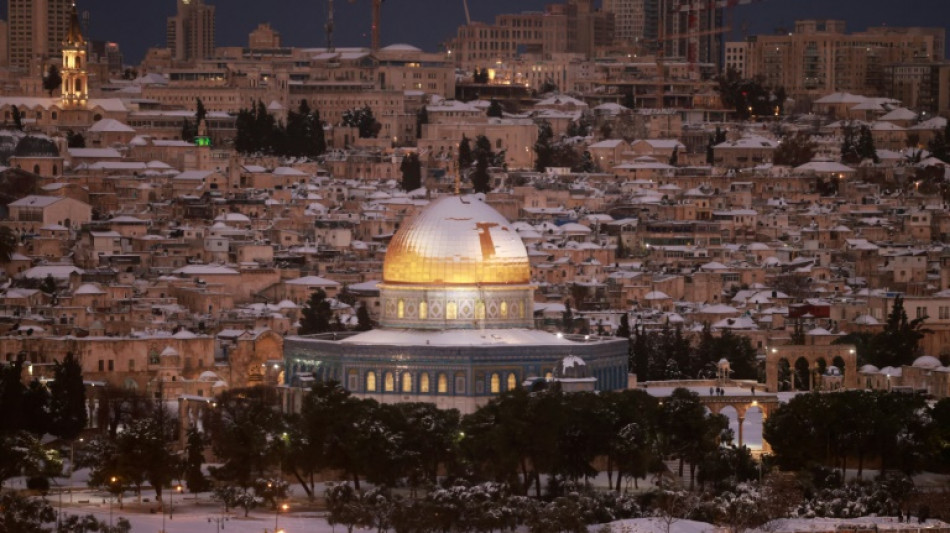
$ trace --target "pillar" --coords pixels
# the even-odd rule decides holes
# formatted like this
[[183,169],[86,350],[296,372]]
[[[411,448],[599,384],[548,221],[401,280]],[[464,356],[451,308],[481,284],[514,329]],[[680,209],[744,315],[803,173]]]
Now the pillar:
[[743,414],[737,417],[738,423],[738,445],[740,448],[743,444],[743,426],[745,418]]

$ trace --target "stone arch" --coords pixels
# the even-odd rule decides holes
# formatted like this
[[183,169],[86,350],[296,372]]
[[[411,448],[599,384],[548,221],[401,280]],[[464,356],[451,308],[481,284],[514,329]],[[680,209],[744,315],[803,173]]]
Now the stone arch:
[[813,377],[810,365],[807,359],[803,357],[798,357],[795,361],[792,369],[793,385],[793,390],[808,391],[812,389],[812,381]]
[[[815,386],[816,370],[823,364],[827,365],[829,361],[835,366],[843,367],[843,378],[842,382],[844,388],[857,388],[858,382],[855,345],[785,345],[766,348],[766,377],[767,391],[774,392],[783,390],[780,364],[783,359],[791,364],[792,389],[813,390]],[[804,367],[798,368],[802,375],[795,379],[796,363],[801,360],[805,363]],[[807,366],[807,373],[803,370]]]

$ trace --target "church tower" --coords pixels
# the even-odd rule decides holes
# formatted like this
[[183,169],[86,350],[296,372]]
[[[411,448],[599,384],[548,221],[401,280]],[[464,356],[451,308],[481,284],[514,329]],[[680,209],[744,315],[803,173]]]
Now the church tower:
[[69,30],[62,47],[62,105],[67,108],[84,107],[88,100],[88,74],[86,69],[87,51],[87,44],[82,34],[75,2],[73,2]]

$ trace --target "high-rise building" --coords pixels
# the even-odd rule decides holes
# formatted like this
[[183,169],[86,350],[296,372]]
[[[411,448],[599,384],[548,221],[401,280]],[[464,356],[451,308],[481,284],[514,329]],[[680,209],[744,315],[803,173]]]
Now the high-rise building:
[[31,66],[42,68],[42,64],[48,59],[59,56],[62,48],[62,43],[66,40],[70,25],[70,16],[73,5],[72,0],[8,0],[8,50],[10,66],[23,70],[29,70]]
[[205,4],[203,0],[178,0],[178,8],[177,15],[168,19],[166,31],[167,46],[171,52],[172,58],[177,61],[188,61],[213,58],[215,48],[215,6]]
[[[921,65],[941,63],[944,59],[945,33],[944,28],[908,27],[872,27],[863,32],[846,33],[844,21],[828,20],[803,20],[796,22],[794,31],[787,34],[754,36],[746,44],[744,54],[744,77],[761,77],[766,85],[785,88],[789,96],[799,99],[822,96],[832,92],[851,92],[871,96],[889,96],[897,79],[912,82],[915,69],[887,69],[892,65]],[[730,42],[726,47],[733,59],[739,56],[738,46]],[[887,73],[890,73],[892,87],[888,85]]]

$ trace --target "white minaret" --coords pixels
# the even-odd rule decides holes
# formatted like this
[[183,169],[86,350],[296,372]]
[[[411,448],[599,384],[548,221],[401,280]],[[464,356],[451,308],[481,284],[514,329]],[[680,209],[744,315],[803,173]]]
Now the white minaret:
[[73,2],[69,31],[62,47],[62,100],[63,106],[69,108],[84,107],[88,100],[88,74],[86,69],[87,53],[87,44],[82,34],[75,2]]

